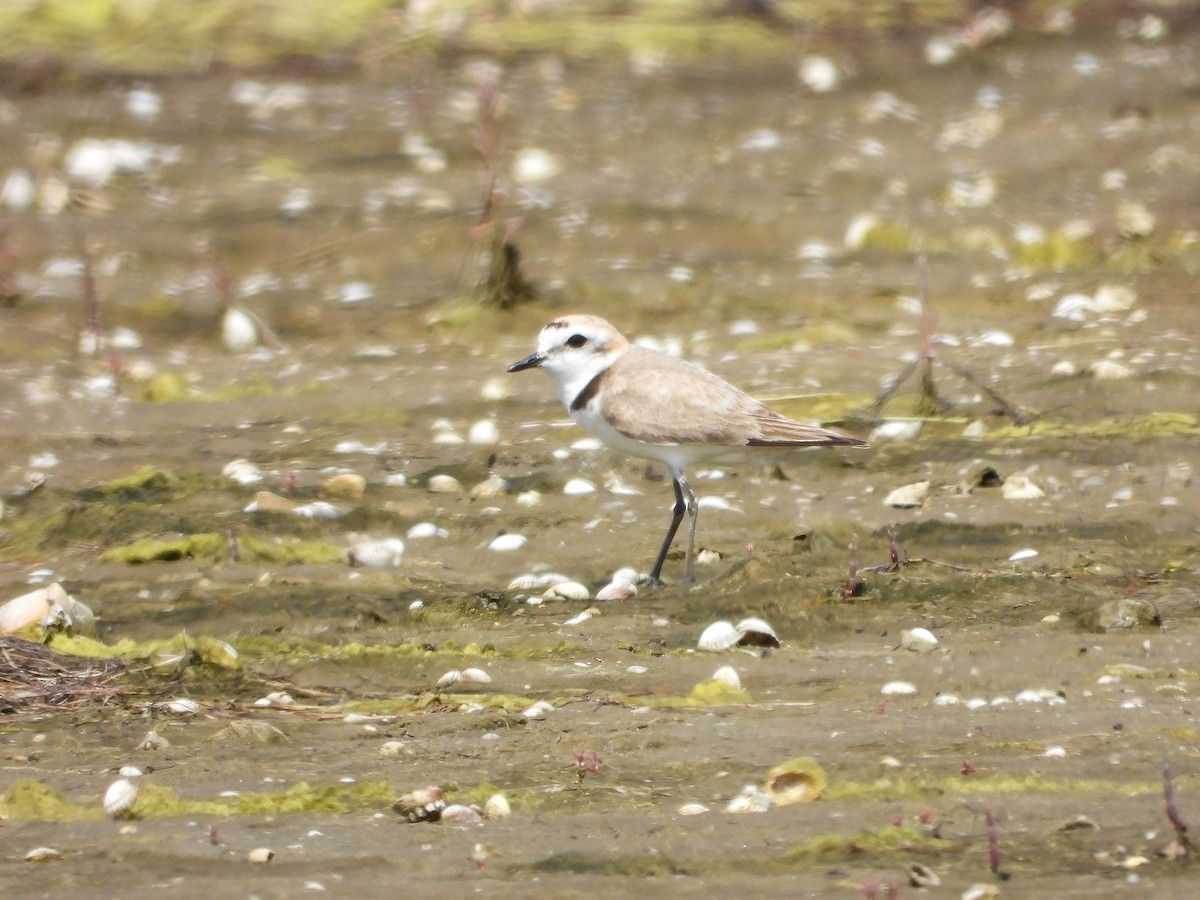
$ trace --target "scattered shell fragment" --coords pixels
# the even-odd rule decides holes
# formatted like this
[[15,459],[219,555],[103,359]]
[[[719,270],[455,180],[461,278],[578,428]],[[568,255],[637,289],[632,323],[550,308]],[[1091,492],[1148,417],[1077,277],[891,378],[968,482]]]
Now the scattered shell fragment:
[[1026,548],[1014,552],[1008,559],[1011,562],[1017,562],[1038,557],[1040,554],[1036,549],[1030,548]]
[[468,442],[474,445],[489,446],[499,443],[500,439],[500,433],[495,421],[488,419],[484,419],[474,422],[468,432]]
[[738,644],[744,646],[773,647],[777,648],[781,645],[778,637],[772,626],[764,620],[757,618],[746,618],[737,623],[735,629],[740,636]]
[[737,645],[742,636],[731,622],[721,620],[710,625],[703,631],[697,643],[698,649],[713,652],[719,652]]
[[545,700],[536,702],[522,712],[522,716],[527,719],[537,719],[544,718],[547,713],[554,711],[554,706]]
[[235,459],[226,464],[222,470],[222,476],[242,485],[248,485],[260,482],[263,476],[259,467],[245,459]]
[[417,789],[400,797],[393,804],[393,810],[401,815],[409,822],[437,822],[446,806],[443,790],[437,786],[429,786],[424,788]]
[[595,615],[594,610],[589,609],[582,612],[564,622],[563,625],[572,627],[583,623],[590,620]]
[[463,493],[463,488],[462,483],[452,476],[447,474],[437,474],[430,477],[427,484],[427,488],[430,492],[437,493]]
[[915,695],[918,691],[916,686],[909,682],[901,681],[892,681],[885,684],[881,689],[882,694],[888,696],[908,696]]
[[593,483],[585,479],[580,478],[576,478],[568,481],[563,488],[563,494],[570,496],[577,496],[591,494],[597,489]]
[[421,522],[410,527],[406,533],[406,537],[410,539],[445,538],[449,538],[449,531],[431,522]]
[[164,705],[169,712],[179,715],[196,715],[203,709],[199,702],[189,698],[178,698],[169,701]]
[[1045,491],[1025,475],[1012,475],[1004,483],[1001,488],[1001,496],[1007,500],[1023,500],[1044,498]]
[[770,770],[766,780],[766,790],[775,806],[782,806],[813,801],[820,797],[826,786],[826,777],[821,767],[813,757],[799,757],[781,763]]
[[872,430],[870,434],[870,440],[912,440],[919,434],[923,423],[916,420],[890,420],[884,422]]
[[399,537],[361,540],[352,545],[347,552],[347,559],[350,565],[381,569],[398,568],[402,562],[406,544]]
[[1115,359],[1103,359],[1090,364],[1087,371],[1092,377],[1098,380],[1120,380],[1130,378],[1134,371],[1127,365]]
[[247,859],[251,864],[264,865],[273,862],[275,858],[275,853],[270,849],[263,847],[259,847],[248,852]]
[[107,790],[103,799],[103,807],[105,812],[110,818],[119,819],[128,817],[139,790],[137,783],[133,780],[128,778],[120,778],[112,783]]
[[61,852],[54,848],[46,846],[41,846],[28,851],[23,858],[25,862],[40,862],[61,860],[62,856]]
[[66,629],[78,632],[86,633],[92,629],[95,617],[90,608],[70,596],[58,582],[11,599],[0,606],[0,634],[13,634],[31,627]]
[[506,479],[493,473],[488,478],[472,487],[470,491],[470,496],[477,499],[504,496],[509,492],[509,485]]
[[484,684],[488,684],[492,682],[492,678],[489,673],[481,669],[472,667],[461,671],[461,681],[468,683]]
[[901,648],[920,653],[928,652],[934,649],[938,644],[938,639],[932,632],[927,629],[919,627],[918,628],[902,630],[900,644]]
[[738,814],[751,813],[760,813],[768,811],[772,806],[773,802],[770,795],[757,785],[747,785],[725,806],[725,812]]
[[713,680],[721,683],[735,690],[741,690],[742,686],[739,675],[733,667],[729,666],[722,666],[715,671],[711,678]]
[[483,818],[477,810],[469,806],[461,804],[452,804],[444,807],[441,813],[440,820],[443,824],[465,827],[483,825]]
[[909,864],[907,871],[909,882],[913,887],[924,888],[941,886],[940,877],[930,868],[920,863],[914,863]]
[[899,487],[890,492],[884,500],[884,505],[891,507],[904,509],[917,508],[923,505],[929,493],[931,486],[931,481],[922,481]]
[[590,598],[590,593],[585,585],[575,581],[562,581],[554,584],[544,592],[543,597],[547,599],[559,599],[585,601]]
[[156,730],[152,729],[146,735],[138,746],[138,749],[146,751],[154,751],[169,748],[170,744],[168,739],[158,734]]
[[629,599],[636,596],[638,592],[637,588],[633,583],[619,582],[615,580],[606,585],[597,592],[595,599],[601,601],[608,601]]
[[462,672],[459,670],[450,670],[440,677],[435,684],[436,687],[442,687],[456,684],[462,680]]
[[711,810],[703,804],[695,802],[684,804],[677,809],[678,814],[685,816],[692,816],[706,814]]
[[222,342],[228,352],[239,353],[252,349],[259,343],[260,331],[258,321],[251,313],[237,306],[230,306],[223,315],[222,322]]
[[489,819],[499,819],[506,818],[511,815],[511,807],[505,795],[500,792],[491,796],[484,805],[484,815]]
[[507,533],[498,536],[489,543],[488,549],[497,552],[510,552],[523,548],[528,542],[528,538],[522,535],[514,533]]

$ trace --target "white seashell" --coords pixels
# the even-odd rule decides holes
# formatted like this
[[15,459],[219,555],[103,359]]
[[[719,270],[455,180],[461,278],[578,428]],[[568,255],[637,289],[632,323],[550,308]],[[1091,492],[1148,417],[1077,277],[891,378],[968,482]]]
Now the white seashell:
[[151,89],[142,87],[131,89],[126,95],[124,104],[126,112],[134,118],[143,121],[150,121],[158,117],[162,109],[162,96]]
[[1094,307],[1098,312],[1106,314],[1127,311],[1135,305],[1137,298],[1135,291],[1127,285],[1104,285],[1098,288],[1094,296]]
[[826,57],[816,56],[809,56],[802,60],[799,69],[798,76],[801,83],[811,90],[819,93],[831,91],[838,85],[839,75],[836,65]]
[[493,377],[484,381],[480,389],[480,395],[483,400],[496,401],[507,399],[511,394],[511,379],[506,379],[498,377]]
[[958,705],[960,701],[958,696],[956,694],[948,693],[944,693],[936,696],[933,702],[935,706],[947,706]]
[[350,566],[385,569],[400,567],[405,549],[405,544],[399,537],[359,541],[350,547],[347,553]]
[[243,485],[248,485],[260,482],[263,476],[261,471],[257,466],[245,459],[235,459],[225,465],[222,470],[222,476]]
[[982,698],[971,698],[965,704],[969,710],[974,711],[988,706],[988,702]]
[[1131,377],[1134,372],[1131,368],[1118,360],[1104,359],[1092,363],[1088,368],[1088,373],[1097,380],[1119,380]]
[[889,420],[876,427],[870,434],[870,440],[912,440],[918,435],[923,425],[920,421],[898,420]]
[[118,774],[124,778],[135,778],[143,776],[144,772],[139,767],[132,765],[124,765],[118,770]]
[[720,562],[721,555],[718,551],[706,548],[697,552],[695,556],[695,563],[699,565],[711,565]]
[[282,708],[295,705],[295,700],[289,693],[281,691],[274,691],[254,701],[255,707],[272,708]]
[[1051,367],[1051,374],[1060,377],[1072,377],[1078,374],[1078,369],[1070,360],[1060,360]]
[[719,652],[737,645],[743,635],[730,622],[722,620],[709,625],[702,633],[697,643],[698,649],[713,652]]
[[597,438],[582,438],[576,441],[571,445],[571,449],[580,452],[590,452],[602,449],[605,445]]
[[739,676],[735,669],[730,666],[722,666],[715,671],[710,679],[721,683],[735,690],[740,690],[742,686]]
[[711,811],[708,807],[700,803],[693,802],[685,804],[679,807],[677,811],[679,815],[688,816],[702,815]]
[[200,703],[190,698],[177,698],[166,703],[166,708],[168,711],[178,715],[195,715],[202,711],[202,707]]
[[561,599],[585,601],[591,597],[587,587],[577,581],[564,581],[553,584],[542,596],[547,599]]
[[626,671],[630,674],[640,675],[641,674],[645,674],[649,671],[648,667],[639,665],[632,665],[627,667]]
[[439,493],[459,493],[463,492],[463,486],[457,479],[450,475],[446,474],[437,474],[430,477],[427,484],[427,488],[430,492]]
[[390,740],[381,745],[378,755],[382,758],[394,758],[410,754],[411,752],[407,747],[403,741],[395,740]]
[[529,508],[538,505],[541,501],[541,493],[535,490],[529,490],[518,494],[516,500],[518,505],[525,508]]
[[462,681],[462,672],[459,670],[452,670],[447,672],[436,681],[435,686],[440,687],[451,685]]
[[170,744],[169,740],[158,734],[156,730],[152,729],[146,735],[138,746],[138,749],[146,751],[153,751],[170,748]]
[[337,506],[326,501],[319,500],[296,506],[293,510],[294,514],[302,517],[316,519],[335,519],[343,516],[343,511]]
[[492,679],[489,673],[481,669],[472,667],[465,669],[460,672],[460,680],[467,683],[486,684],[491,683]]
[[741,512],[741,510],[722,497],[716,496],[706,496],[698,499],[697,503],[700,508],[736,512]]
[[430,522],[422,522],[412,526],[406,533],[406,537],[410,539],[443,538],[449,537],[449,531]]
[[600,589],[597,593],[595,599],[601,601],[625,600],[636,596],[638,592],[636,585],[628,583],[619,583],[614,581]]
[[347,282],[341,286],[338,296],[338,300],[345,304],[349,304],[367,301],[374,298],[374,289],[369,283],[363,282]]
[[262,865],[268,864],[274,861],[275,857],[275,853],[267,848],[261,847],[250,850],[247,855],[247,861],[253,864]]
[[1045,491],[1024,475],[1011,475],[1004,483],[1001,488],[1001,496],[1007,500],[1039,499],[1045,496]]
[[567,620],[562,624],[565,626],[576,626],[591,619],[594,614],[591,610],[587,610]]
[[563,494],[570,496],[586,495],[595,492],[596,488],[594,484],[587,480],[578,478],[569,480],[563,487]]
[[921,507],[928,496],[931,486],[931,481],[922,481],[899,487],[890,492],[884,500],[884,505],[891,507],[905,509]]
[[1054,317],[1078,322],[1086,320],[1090,316],[1096,314],[1098,310],[1093,297],[1080,293],[1069,293],[1060,298],[1051,314]]
[[1039,556],[1039,552],[1032,548],[1024,548],[1013,553],[1008,559],[1011,562],[1016,562],[1034,558]]
[[441,812],[440,822],[450,825],[464,827],[483,824],[483,819],[479,812],[469,806],[461,804],[452,804],[444,807]]
[[547,713],[554,711],[554,706],[546,701],[537,701],[521,713],[525,719],[537,719],[544,718]]
[[103,807],[107,815],[114,819],[124,818],[128,815],[138,793],[138,785],[132,780],[125,778],[120,778],[109,786],[103,800]]
[[73,598],[57,582],[9,600],[0,607],[0,634],[12,634],[34,626],[45,628],[62,627],[78,631],[88,631],[96,618],[89,607]]
[[971,342],[971,346],[976,347],[984,346],[1003,347],[1012,347],[1015,341],[1011,334],[998,330],[990,330],[982,333],[976,337]]
[[772,806],[771,797],[762,789],[755,785],[746,785],[737,796],[732,799],[725,808],[725,812],[738,814],[749,813],[760,813],[768,811]]
[[740,636],[738,643],[742,645],[778,647],[780,642],[774,629],[764,620],[757,618],[746,618],[737,623],[735,629]]
[[484,805],[484,814],[487,819],[499,819],[506,818],[511,815],[511,807],[505,795],[499,793],[491,796]]
[[506,479],[493,473],[488,478],[472,487],[470,494],[473,498],[488,498],[504,496],[509,492],[509,485]]
[[231,306],[226,311],[222,319],[222,341],[225,348],[231,352],[243,352],[254,347],[259,343],[260,335],[259,325],[253,316],[239,307]]
[[11,209],[18,210],[25,210],[32,206],[37,196],[37,190],[36,185],[29,173],[22,169],[14,169],[9,173],[0,189],[0,203]]
[[506,533],[498,536],[489,543],[488,549],[497,552],[510,552],[523,548],[528,542],[528,538],[522,535],[514,533]]
[[1058,746],[1052,746],[1047,748],[1043,755],[1048,758],[1064,758],[1068,755],[1064,747]]
[[907,696],[914,695],[918,692],[916,686],[909,682],[899,681],[892,681],[884,685],[881,689],[882,694],[888,696]]
[[468,432],[468,442],[474,445],[483,445],[488,446],[497,444],[500,440],[500,432],[495,422],[489,419],[484,419],[473,423]]
[[531,184],[548,180],[556,176],[561,170],[561,164],[555,156],[544,149],[533,147],[525,147],[516,153],[512,166],[512,175],[514,180],[521,184]]
[[938,640],[934,634],[927,629],[918,627],[901,631],[901,637],[900,646],[904,649],[920,653],[929,651],[938,645]]
[[959,54],[960,44],[957,39],[953,40],[942,37],[932,37],[925,44],[923,54],[927,64],[933,66],[942,66],[952,61]]
[[35,862],[54,861],[62,858],[61,852],[57,849],[45,846],[41,846],[28,851],[23,858],[25,862]]

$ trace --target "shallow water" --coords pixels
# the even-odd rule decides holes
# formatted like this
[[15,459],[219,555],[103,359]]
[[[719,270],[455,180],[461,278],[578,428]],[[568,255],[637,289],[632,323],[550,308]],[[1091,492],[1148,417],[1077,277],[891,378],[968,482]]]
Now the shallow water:
[[[512,312],[477,310],[467,297],[483,270],[475,224],[488,180],[476,160],[471,66],[299,83],[212,78],[156,84],[164,111],[146,123],[129,117],[127,87],[9,98],[1,147],[46,185],[64,148],[86,135],[178,147],[177,159],[88,189],[82,212],[6,215],[19,301],[3,314],[0,598],[23,593],[41,568],[98,613],[100,640],[216,636],[241,652],[243,673],[194,664],[120,706],[8,715],[0,790],[29,779],[59,792],[85,820],[8,805],[0,880],[30,894],[110,896],[116,871],[128,895],[191,896],[200,890],[276,897],[319,886],[357,896],[457,892],[628,892],[652,882],[661,891],[820,896],[904,877],[912,860],[934,868],[950,896],[991,877],[983,807],[997,811],[1005,894],[1068,897],[1122,890],[1158,897],[1190,896],[1187,865],[1154,857],[1170,836],[1160,789],[1164,753],[1171,761],[1184,820],[1195,819],[1195,730],[1198,314],[1194,286],[1195,38],[1023,40],[935,69],[896,45],[826,95],[802,90],[791,67],[717,67],[648,74],[531,60],[503,73],[504,173],[526,147],[548,151],[561,171],[542,182],[507,179],[502,209],[542,299]],[[693,478],[698,495],[722,497],[736,510],[702,509],[697,544],[718,553],[693,587],[673,586],[625,602],[527,602],[508,582],[541,567],[599,588],[619,566],[648,567],[667,521],[670,487],[641,463],[582,448],[542,375],[504,376],[551,316],[585,310],[668,345],[795,415],[837,420],[863,405],[923,351],[915,256],[923,250],[941,354],[1030,416],[1020,427],[946,365],[933,370],[952,413],[907,441],[876,438],[870,452],[816,452]],[[252,539],[348,547],[358,534],[397,536],[428,520],[449,537],[410,540],[397,571],[256,558]],[[719,810],[776,763],[803,754],[823,764],[831,787],[821,802],[737,817]],[[387,799],[430,783],[469,803],[504,790],[515,814],[477,829],[401,824]],[[333,521],[242,511],[260,489],[310,500],[342,469],[364,476],[367,491]],[[100,796],[127,761],[154,769],[145,781],[175,797],[128,825],[100,820]],[[103,329],[134,328],[142,345],[80,357],[80,241],[95,261]],[[236,280],[234,300],[271,325],[278,342],[249,354],[221,347],[214,265]],[[101,555],[142,538],[169,539],[222,534],[240,553],[129,565]],[[712,656],[691,651],[707,623],[765,617],[783,648]],[[684,702],[723,663],[736,667],[752,703]],[[1039,484],[1043,499],[1004,500],[999,487],[958,488],[985,465]],[[487,498],[427,491],[430,474],[449,472],[468,489],[496,473],[510,490]],[[1131,289],[1075,322],[1052,314],[1066,294]],[[450,693],[433,685],[447,670],[483,666],[493,683]],[[925,505],[902,511],[881,503],[893,487],[929,480]],[[493,447],[437,440],[492,418],[501,438]],[[930,627],[941,643],[925,656],[899,650],[901,630]],[[220,474],[237,457],[261,467],[262,483],[240,487]],[[226,728],[246,720],[272,723],[286,738],[273,744]],[[203,714],[181,719],[157,704],[179,694],[202,700]],[[119,490],[96,490],[148,464],[168,475]],[[251,704],[283,684],[302,709],[268,710]],[[331,802],[277,800],[301,782],[336,795]],[[531,539],[513,554],[485,549],[503,531]],[[65,860],[32,868],[22,855],[45,843]],[[842,600],[855,539],[862,593]],[[139,750],[152,713],[170,748]],[[226,791],[269,795],[258,811],[238,810]],[[600,773],[578,772],[573,750],[599,753]],[[1123,599],[1147,624],[1112,628]],[[1121,379],[1086,374],[1100,360],[1128,367]],[[277,852],[270,868],[243,862],[254,845]],[[866,573],[889,561],[889,528],[905,567]],[[560,490],[578,476],[600,489],[577,497]],[[913,682],[915,696],[881,696],[892,680]],[[556,707],[542,720],[520,714],[538,698]],[[715,810],[693,819],[675,812],[690,800]],[[1081,813],[1101,829],[1058,830]],[[856,219],[866,246],[845,245]],[[346,722],[348,710],[386,716]],[[887,409],[910,412],[911,392]],[[477,866],[476,842],[495,852]]]

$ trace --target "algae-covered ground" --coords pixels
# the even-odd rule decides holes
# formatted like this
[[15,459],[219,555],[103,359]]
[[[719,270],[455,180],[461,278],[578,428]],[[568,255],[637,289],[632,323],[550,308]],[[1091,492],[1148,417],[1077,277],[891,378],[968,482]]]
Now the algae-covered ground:
[[[571,23],[557,4],[462,9],[420,54],[382,27],[374,44],[349,26],[385,4],[361,3],[328,32],[339,66],[237,70],[290,55],[253,40],[266,58],[198,54],[181,69],[168,41],[140,68],[96,49],[49,73],[22,59],[3,96],[0,287],[0,602],[56,581],[97,614],[92,633],[29,628],[52,652],[113,660],[93,683],[27,644],[0,643],[0,885],[8,896],[581,895],[841,896],[1192,897],[1195,854],[1178,855],[1170,814],[1200,823],[1198,435],[1196,58],[1200,45],[1183,4],[1144,13],[1020,7],[1009,24],[920,3],[923,28],[873,30],[890,5],[865,5],[859,32],[836,18],[805,30],[805,3],[692,12],[675,45],[655,35],[678,4],[592,9]],[[541,373],[505,375],[551,317],[596,312],[631,336],[694,359],[789,414],[871,436],[870,450],[818,450],[688,473],[700,498],[698,582],[594,600],[620,567],[648,570],[668,520],[672,492],[663,472],[582,441]],[[739,815],[725,806],[780,762],[811,756],[827,781],[820,800]],[[433,784],[467,807],[504,794],[512,814],[471,825],[404,821],[392,802]],[[485,301],[489,249],[509,241],[535,294],[506,309]],[[709,623],[765,619],[782,646],[697,650]],[[21,19],[28,48],[61,55],[51,38],[79,33],[46,2]],[[146,772],[125,818],[106,817],[102,798],[127,764]],[[592,600],[543,597],[547,572],[581,583]],[[425,28],[432,6],[409,4],[392,28]],[[894,489],[926,482],[908,507],[884,504]],[[931,870],[941,886],[910,885],[914,863]],[[882,405],[871,402],[911,367],[910,375]]]

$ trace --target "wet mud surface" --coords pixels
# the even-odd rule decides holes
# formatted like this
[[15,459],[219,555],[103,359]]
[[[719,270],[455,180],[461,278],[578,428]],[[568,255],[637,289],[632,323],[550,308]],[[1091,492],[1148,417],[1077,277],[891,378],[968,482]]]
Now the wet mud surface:
[[[826,94],[803,90],[791,68],[742,66],[642,74],[529,60],[503,76],[505,174],[524,148],[544,150],[559,168],[551,177],[510,174],[503,203],[540,299],[510,312],[478,308],[469,293],[482,267],[471,233],[488,181],[476,162],[470,66],[311,84],[214,78],[158,85],[165,108],[148,122],[129,116],[127,88],[5,100],[5,154],[43,180],[54,172],[53,135],[123,138],[179,148],[179,159],[91,186],[82,211],[6,213],[18,303],[1,311],[0,599],[55,580],[98,614],[94,639],[140,661],[126,691],[106,704],[12,704],[0,718],[0,885],[27,896],[228,896],[449,894],[867,896],[874,883],[949,898],[980,882],[1019,897],[1192,896],[1195,864],[1157,855],[1174,837],[1162,800],[1166,759],[1184,821],[1198,822],[1197,463],[1200,307],[1195,302],[1196,40],[1186,35],[1015,41],[935,69],[897,46]],[[583,445],[542,374],[505,375],[549,318],[588,311],[695,360],[793,416],[837,422],[865,405],[924,350],[915,258],[924,252],[939,353],[1024,414],[1018,422],[946,364],[933,367],[946,415],[914,418],[914,379],[884,411],[918,433],[873,436],[869,451],[818,451],[692,474],[700,510],[698,580],[615,601],[546,599],[514,578],[557,571],[597,592],[621,566],[647,571],[669,517],[670,483],[643,463]],[[818,801],[735,815],[724,806],[778,762],[814,756],[829,780]],[[429,784],[468,806],[503,792],[513,815],[474,826],[403,822],[391,802]],[[95,264],[103,330],[132,328],[141,344],[79,355],[81,245]],[[268,322],[277,339],[245,353],[223,348],[214,267],[233,273],[233,302]],[[706,625],[752,617],[771,623],[782,646],[697,652]],[[100,799],[127,763],[147,770],[129,821],[106,819]],[[344,554],[364,539],[405,539],[398,568],[350,567]],[[336,519],[248,508],[259,492],[336,505]],[[1043,495],[1015,500],[977,474],[989,468],[1007,482],[1025,476]],[[917,508],[884,505],[894,488],[929,481]],[[920,654],[900,646],[910,628],[930,629],[939,644]],[[238,458],[260,469],[261,481],[242,485],[222,474]],[[482,668],[492,682],[437,685],[447,671]],[[744,694],[711,686],[721,665],[736,669]],[[908,886],[912,862],[934,870],[941,887]],[[361,497],[328,481],[348,472],[365,480]],[[465,440],[481,419],[495,424],[495,442]],[[529,539],[510,553],[488,549],[504,533]],[[989,855],[987,809],[995,815],[999,875]],[[255,706],[271,691],[288,691],[294,706]],[[203,639],[228,642],[238,655],[196,651]],[[54,862],[23,861],[39,845],[61,852]],[[276,853],[266,867],[245,860],[256,846]],[[438,493],[436,475],[453,475],[462,491]],[[152,727],[170,746],[143,748]],[[89,649],[57,634],[50,647]],[[445,536],[408,536],[422,522]],[[844,597],[853,558],[859,586]]]

